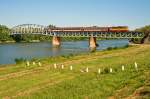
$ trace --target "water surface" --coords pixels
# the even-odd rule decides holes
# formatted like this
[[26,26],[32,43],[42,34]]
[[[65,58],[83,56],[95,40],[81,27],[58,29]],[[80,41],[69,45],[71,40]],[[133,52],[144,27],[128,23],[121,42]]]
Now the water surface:
[[[53,56],[64,55],[70,54],[85,53],[89,52],[88,41],[78,41],[74,42],[69,41],[67,42],[61,42],[61,44],[60,48],[53,48],[51,44],[51,42],[47,42],[31,43],[16,43],[4,44],[0,44],[0,64],[10,64],[15,63],[15,58],[23,58],[27,59],[36,58],[41,58],[49,56]],[[99,44],[99,47],[97,47],[97,50],[101,50],[105,49],[109,47],[120,47],[128,44],[128,40],[126,39],[121,39],[117,40],[97,40],[97,44]]]

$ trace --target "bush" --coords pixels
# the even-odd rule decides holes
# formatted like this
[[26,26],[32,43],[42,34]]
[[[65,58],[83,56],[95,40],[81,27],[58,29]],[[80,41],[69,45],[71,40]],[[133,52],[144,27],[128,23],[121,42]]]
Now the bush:
[[26,59],[20,58],[15,58],[15,63],[18,64],[22,63],[26,61]]
[[130,46],[128,44],[122,47],[123,48],[128,48]]
[[71,53],[67,55],[61,55],[61,57],[69,59],[70,58],[77,55],[78,54],[73,54]]
[[108,47],[107,50],[112,50],[114,48],[112,47]]
[[103,73],[107,74],[108,72],[109,74],[109,68],[107,67],[105,67]]
[[128,44],[122,47],[109,47],[105,50],[110,50],[121,49],[128,48],[130,46]]

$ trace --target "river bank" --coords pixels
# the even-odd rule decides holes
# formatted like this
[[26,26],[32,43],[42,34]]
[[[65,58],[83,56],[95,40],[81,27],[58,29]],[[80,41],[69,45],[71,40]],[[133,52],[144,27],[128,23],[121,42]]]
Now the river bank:
[[[149,83],[150,79],[149,80],[150,70],[150,59],[148,58],[150,55],[150,45],[137,45],[122,49],[114,49],[102,51],[97,51],[97,52],[80,55],[67,56],[51,57],[43,59],[37,59],[30,61],[30,65],[28,67],[26,62],[18,64],[12,66],[0,67],[0,84],[4,86],[0,86],[0,97],[3,98],[25,98],[23,99],[30,98],[51,98],[56,99],[60,98],[64,99],[68,98],[77,99],[90,98],[88,99],[95,98],[95,99],[102,98],[100,99],[108,98],[113,99],[117,98],[144,97],[149,97],[150,93]],[[137,64],[137,70],[134,65],[135,61]],[[121,68],[124,65],[125,69],[123,72]],[[108,70],[112,67],[112,73]],[[100,74],[98,71],[99,67],[101,70]],[[39,67],[39,61],[42,64]],[[55,68],[54,64],[57,64],[57,67]],[[70,66],[72,66],[72,70],[70,70]],[[88,72],[86,71],[88,66]],[[145,92],[147,94],[141,94]],[[64,66],[62,69],[62,65]],[[35,62],[35,64],[32,63]]]
[[[0,41],[0,44],[12,43],[19,43],[17,42],[14,40],[10,41]],[[39,40],[31,40],[33,41],[30,41],[26,42],[28,41],[24,41],[18,42],[21,43],[30,43],[39,42],[43,42]]]

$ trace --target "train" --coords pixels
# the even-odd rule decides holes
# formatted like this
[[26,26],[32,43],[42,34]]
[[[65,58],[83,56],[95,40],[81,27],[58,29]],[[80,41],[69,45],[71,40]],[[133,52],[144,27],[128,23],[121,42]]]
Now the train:
[[129,30],[127,26],[122,26],[108,27],[100,27],[95,26],[91,27],[52,27],[51,29],[49,26],[47,31],[49,32],[53,31],[58,32],[70,32],[68,31],[73,32],[128,32]]

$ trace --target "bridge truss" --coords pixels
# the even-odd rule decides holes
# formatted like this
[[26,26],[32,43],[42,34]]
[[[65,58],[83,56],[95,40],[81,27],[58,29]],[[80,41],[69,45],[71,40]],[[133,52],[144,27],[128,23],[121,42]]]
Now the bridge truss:
[[12,28],[11,31],[10,35],[24,34],[41,34],[45,31],[44,30],[46,27],[42,25],[30,24],[21,24],[23,25],[19,25]]

